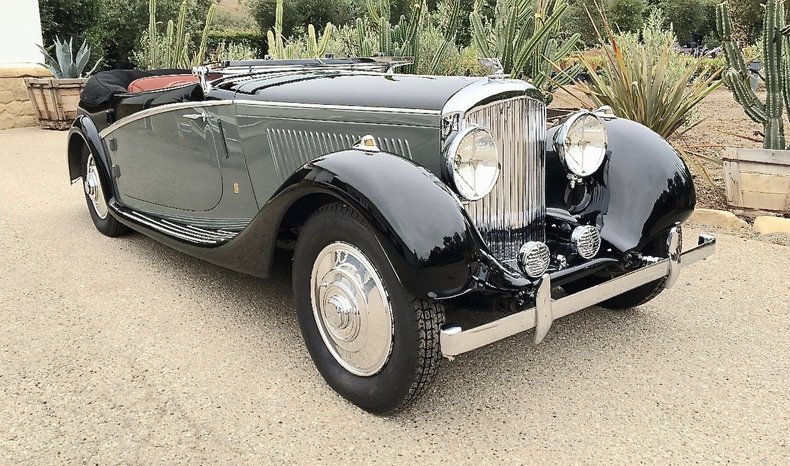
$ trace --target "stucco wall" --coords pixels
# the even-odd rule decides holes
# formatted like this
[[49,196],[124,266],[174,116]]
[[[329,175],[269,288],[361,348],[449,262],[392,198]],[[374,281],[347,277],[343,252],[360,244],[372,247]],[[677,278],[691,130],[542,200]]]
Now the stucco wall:
[[29,76],[38,77],[49,76],[48,72],[42,67],[35,65],[44,59],[35,45],[42,43],[38,4],[38,0],[0,0],[2,7],[0,14],[0,129],[28,126],[32,126],[37,124],[32,104],[28,99],[24,78]]
[[41,62],[42,58],[35,44],[42,44],[42,38],[38,4],[38,0],[2,0],[2,10],[0,14],[0,67],[7,66],[29,65]]
[[24,81],[24,77],[40,77],[51,76],[49,72],[42,67],[29,67],[0,67],[0,130],[19,127],[34,126],[38,124],[33,106],[29,99]]

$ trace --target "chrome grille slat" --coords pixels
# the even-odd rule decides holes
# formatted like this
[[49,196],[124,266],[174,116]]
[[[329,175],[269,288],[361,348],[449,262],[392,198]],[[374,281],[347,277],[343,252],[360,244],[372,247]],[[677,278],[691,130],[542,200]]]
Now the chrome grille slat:
[[497,102],[474,109],[464,115],[463,126],[478,125],[491,131],[502,155],[502,167],[499,180],[493,190],[485,198],[466,204],[467,212],[481,234],[493,256],[500,260],[506,261],[515,259],[521,245],[529,241],[545,241],[545,150],[546,116],[545,105],[540,101],[527,97],[519,97]]

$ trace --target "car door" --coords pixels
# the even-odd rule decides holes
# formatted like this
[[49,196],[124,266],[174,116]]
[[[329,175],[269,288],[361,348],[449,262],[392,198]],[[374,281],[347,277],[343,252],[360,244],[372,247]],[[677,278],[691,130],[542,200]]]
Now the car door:
[[123,205],[139,211],[161,214],[171,213],[175,210],[191,212],[207,212],[219,205],[223,194],[223,182],[219,157],[226,149],[217,112],[219,103],[205,103],[201,102],[170,105],[149,109],[135,114],[129,122],[115,129],[104,137],[103,141],[110,158],[119,200]]

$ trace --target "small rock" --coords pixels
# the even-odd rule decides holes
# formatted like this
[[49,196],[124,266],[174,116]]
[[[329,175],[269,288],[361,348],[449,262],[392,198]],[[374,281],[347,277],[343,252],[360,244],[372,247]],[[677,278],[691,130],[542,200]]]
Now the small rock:
[[699,208],[695,210],[689,220],[689,222],[713,226],[722,228],[737,229],[748,229],[749,227],[748,223],[740,219],[730,212],[720,210]]
[[758,216],[755,220],[753,227],[755,232],[759,234],[766,234],[779,233],[790,234],[790,219],[770,216]]

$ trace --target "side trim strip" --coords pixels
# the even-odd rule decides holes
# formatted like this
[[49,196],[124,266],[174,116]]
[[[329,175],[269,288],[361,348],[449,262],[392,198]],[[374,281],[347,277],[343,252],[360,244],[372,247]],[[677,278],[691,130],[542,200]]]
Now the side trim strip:
[[104,139],[108,135],[114,131],[128,124],[141,119],[163,113],[175,110],[188,108],[211,107],[230,105],[234,102],[227,100],[218,100],[216,101],[190,102],[182,102],[162,105],[146,109],[120,119],[103,130],[99,134],[100,138]]
[[244,106],[258,106],[274,108],[320,109],[363,112],[394,113],[405,114],[438,115],[442,114],[439,110],[416,109],[389,107],[378,107],[362,106],[344,105],[310,104],[266,101],[248,100],[241,99],[235,101],[236,104]]

